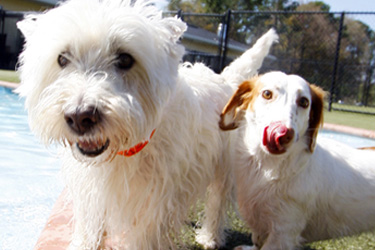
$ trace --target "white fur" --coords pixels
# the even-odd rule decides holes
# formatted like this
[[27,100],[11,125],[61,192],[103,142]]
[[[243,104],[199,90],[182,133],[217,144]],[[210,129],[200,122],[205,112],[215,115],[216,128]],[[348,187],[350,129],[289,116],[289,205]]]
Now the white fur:
[[[147,1],[113,0],[70,0],[43,14],[29,17],[18,24],[26,39],[25,49],[20,58],[21,85],[17,91],[25,97],[31,129],[48,145],[57,142],[64,146],[62,171],[73,201],[75,226],[71,249],[96,249],[104,244],[103,235],[108,234],[116,239],[118,249],[162,249],[175,248],[174,241],[187,217],[188,211],[208,190],[207,210],[205,222],[197,238],[206,248],[223,244],[223,227],[226,205],[230,202],[232,176],[225,149],[231,137],[218,129],[218,114],[235,88],[224,76],[218,75],[202,64],[179,65],[184,51],[178,40],[186,29],[186,24],[176,18],[162,18],[160,13]],[[278,38],[272,29],[263,39],[269,41],[257,45],[240,59],[252,70],[248,72],[233,71],[248,77],[256,72],[273,41]],[[64,116],[92,106],[100,117],[94,127],[81,135],[69,127]],[[109,142],[108,148],[102,153],[94,157],[83,155],[77,146],[77,141],[91,148],[101,147],[104,142]],[[130,148],[145,140],[150,141],[142,151],[130,157],[118,156],[117,152]],[[134,59],[134,64],[128,69],[122,69],[118,66],[119,54],[129,53]],[[59,55],[63,55],[68,62],[58,64]],[[155,133],[150,140],[150,134],[155,128]]]
[[258,70],[261,66],[263,61],[262,61],[257,58],[263,58],[267,56],[269,52],[269,49],[264,49],[271,47],[273,43],[278,42],[278,36],[274,29],[270,29],[270,30],[257,40],[253,47],[247,51],[233,62],[231,63],[231,67],[227,67],[223,70],[222,75],[226,80],[236,86],[248,78],[247,76],[253,76],[257,74]]
[[[239,88],[244,90],[245,85],[254,86],[241,94],[242,102],[249,104],[244,106],[235,102],[236,98],[231,99],[232,104],[228,104],[222,115],[221,126],[225,128],[231,122],[239,123],[240,137],[237,147],[237,162],[235,167],[239,208],[242,215],[252,230],[253,249],[294,249],[304,243],[355,234],[375,228],[375,155],[373,151],[355,149],[332,140],[319,139],[314,149],[314,142],[321,117],[314,117],[314,113],[321,115],[322,110],[316,110],[316,102],[322,103],[323,90],[309,84],[300,77],[279,72],[271,72],[252,80],[252,84],[245,83]],[[289,128],[293,128],[295,132],[294,138],[288,145],[285,153],[275,155],[270,153],[262,142],[264,128],[275,121],[283,123]],[[309,107],[303,108],[298,104],[301,97],[306,97],[310,103]],[[271,90],[274,96],[268,100],[261,97],[264,90]],[[233,119],[233,109],[241,109],[236,111],[240,119]],[[319,119],[314,128],[310,127],[312,119]],[[236,249],[250,249],[242,246]]]

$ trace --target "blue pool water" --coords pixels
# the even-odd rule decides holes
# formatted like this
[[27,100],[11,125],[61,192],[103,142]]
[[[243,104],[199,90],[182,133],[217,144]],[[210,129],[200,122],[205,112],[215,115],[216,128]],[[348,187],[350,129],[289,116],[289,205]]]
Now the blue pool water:
[[321,137],[333,139],[349,145],[356,148],[365,147],[375,147],[375,140],[373,139],[357,136],[348,134],[325,130],[321,130],[318,135],[319,136]]
[[[56,150],[54,148],[47,150],[37,140],[30,131],[27,122],[27,115],[24,110],[23,101],[9,89],[0,87],[0,250],[28,250],[33,249],[40,233],[44,226],[55,201],[63,188],[62,182],[59,178],[59,174],[60,164],[56,156]],[[375,146],[375,140],[344,134],[326,131],[322,131],[319,136],[327,137],[335,139],[356,147],[371,146]]]
[[56,156],[56,149],[50,149],[47,151],[35,138],[30,131],[27,122],[27,115],[24,109],[22,100],[9,89],[0,87],[0,250],[29,250],[33,248],[40,233],[43,228],[55,201],[62,190],[63,186],[58,174],[60,166]]

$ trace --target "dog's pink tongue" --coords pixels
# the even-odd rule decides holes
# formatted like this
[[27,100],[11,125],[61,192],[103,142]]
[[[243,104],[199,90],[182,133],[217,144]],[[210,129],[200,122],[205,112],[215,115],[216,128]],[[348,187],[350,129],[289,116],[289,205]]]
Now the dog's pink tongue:
[[289,143],[293,137],[294,136],[294,132],[292,129],[288,129],[285,125],[280,122],[274,122],[269,125],[270,126],[265,127],[263,137],[263,145],[267,148],[270,153],[275,154],[281,154],[285,152],[286,150],[285,145]]

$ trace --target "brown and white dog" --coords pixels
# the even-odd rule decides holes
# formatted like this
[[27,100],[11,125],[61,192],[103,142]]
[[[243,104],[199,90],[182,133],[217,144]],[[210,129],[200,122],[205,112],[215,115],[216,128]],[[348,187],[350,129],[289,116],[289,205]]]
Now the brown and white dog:
[[239,208],[241,214],[252,230],[253,247],[241,246],[236,249],[294,249],[307,242],[355,234],[375,228],[375,153],[370,150],[358,150],[334,141],[319,139],[316,144],[318,131],[322,122],[324,92],[319,87],[310,84],[300,77],[279,72],[271,72],[242,83],[222,112],[220,126],[223,130],[231,130],[239,127],[241,132],[236,145],[237,154],[235,167]]

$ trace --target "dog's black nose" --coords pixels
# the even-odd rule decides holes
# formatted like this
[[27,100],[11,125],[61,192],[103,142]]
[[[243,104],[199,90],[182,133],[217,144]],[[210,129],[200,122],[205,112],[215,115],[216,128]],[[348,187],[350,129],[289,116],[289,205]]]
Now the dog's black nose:
[[280,145],[284,146],[290,143],[293,139],[295,135],[295,132],[293,128],[286,128],[286,132],[285,130],[282,135],[281,133],[279,136],[279,141]]
[[65,112],[64,117],[66,122],[72,130],[76,132],[77,134],[82,135],[90,131],[91,130],[99,123],[100,119],[100,114],[98,110],[94,107],[93,106],[89,106],[85,108],[78,108],[73,112]]

